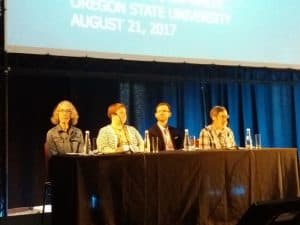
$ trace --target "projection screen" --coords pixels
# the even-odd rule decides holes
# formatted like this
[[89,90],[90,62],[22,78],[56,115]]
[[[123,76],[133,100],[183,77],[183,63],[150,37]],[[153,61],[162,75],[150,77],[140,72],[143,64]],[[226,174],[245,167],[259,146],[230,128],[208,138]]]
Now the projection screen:
[[294,0],[144,0],[5,0],[5,50],[10,53],[44,54],[83,57],[105,58],[168,62],[186,62],[190,63],[273,67],[300,69],[300,0]]

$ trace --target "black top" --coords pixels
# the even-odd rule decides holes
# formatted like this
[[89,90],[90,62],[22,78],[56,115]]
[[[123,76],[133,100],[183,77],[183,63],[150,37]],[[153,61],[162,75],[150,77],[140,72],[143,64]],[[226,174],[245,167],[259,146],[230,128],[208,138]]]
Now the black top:
[[[168,130],[169,130],[172,142],[175,150],[182,149],[183,147],[183,142],[184,132],[179,129],[169,126],[168,125]],[[151,128],[149,128],[149,132],[150,142],[153,136],[154,137],[158,137],[158,147],[159,151],[165,151],[165,145],[162,131],[161,130],[156,123]]]

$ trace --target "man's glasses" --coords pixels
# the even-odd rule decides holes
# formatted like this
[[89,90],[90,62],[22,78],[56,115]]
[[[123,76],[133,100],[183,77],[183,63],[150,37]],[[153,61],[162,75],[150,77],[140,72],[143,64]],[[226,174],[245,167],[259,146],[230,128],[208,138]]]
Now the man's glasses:
[[229,115],[217,115],[223,119],[229,119]]
[[161,110],[157,111],[157,113],[162,113],[171,112],[168,110]]

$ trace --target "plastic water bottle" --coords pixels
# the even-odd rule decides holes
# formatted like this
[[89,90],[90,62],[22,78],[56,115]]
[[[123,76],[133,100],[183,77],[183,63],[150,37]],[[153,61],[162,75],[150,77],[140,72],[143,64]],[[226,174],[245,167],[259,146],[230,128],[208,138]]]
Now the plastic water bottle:
[[90,131],[88,130],[85,131],[84,147],[84,152],[85,154],[89,154],[91,150],[91,144],[90,135]]
[[185,129],[184,132],[183,148],[183,150],[188,151],[189,149],[189,133],[188,129]]
[[252,149],[253,145],[252,144],[252,140],[250,128],[248,128],[246,129],[245,142],[245,148],[248,149]]
[[147,130],[145,130],[144,141],[144,151],[146,152],[150,152],[150,142],[149,131]]

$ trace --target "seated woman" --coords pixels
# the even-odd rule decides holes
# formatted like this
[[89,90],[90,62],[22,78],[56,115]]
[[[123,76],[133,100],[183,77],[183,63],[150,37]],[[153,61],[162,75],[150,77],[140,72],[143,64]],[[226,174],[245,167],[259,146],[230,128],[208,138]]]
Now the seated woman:
[[136,152],[143,151],[144,147],[144,143],[142,138],[139,132],[133,126],[125,125],[127,118],[126,108],[124,104],[120,103],[116,103],[109,106],[107,111],[107,115],[111,122],[110,124],[100,129],[98,134],[97,141],[97,149],[101,152],[108,153],[115,152],[132,151]]
[[55,108],[51,117],[51,121],[55,126],[48,131],[46,139],[45,147],[47,150],[49,157],[53,155],[70,153],[74,153],[83,152],[83,147],[84,143],[82,131],[79,128],[75,127],[78,121],[79,116],[77,111],[73,104],[70,101],[64,100],[59,102]]

